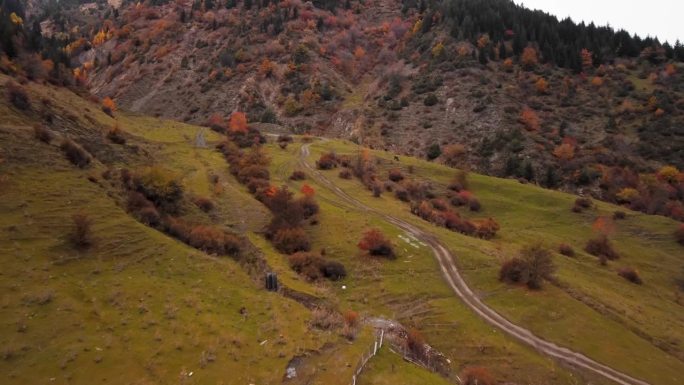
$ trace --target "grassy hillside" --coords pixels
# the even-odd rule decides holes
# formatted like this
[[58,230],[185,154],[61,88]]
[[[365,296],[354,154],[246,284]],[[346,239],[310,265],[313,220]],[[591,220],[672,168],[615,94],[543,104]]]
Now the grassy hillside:
[[[448,245],[458,258],[457,262],[471,284],[486,302],[511,319],[543,337],[578,350],[602,362],[657,383],[678,383],[683,368],[681,344],[684,321],[680,290],[676,283],[682,272],[682,250],[672,235],[678,223],[662,217],[645,215],[627,210],[627,220],[617,222],[613,241],[622,258],[601,267],[596,258],[582,251],[586,241],[593,237],[592,224],[598,216],[612,216],[614,211],[625,209],[597,202],[596,208],[580,214],[572,213],[570,209],[576,197],[512,181],[470,174],[471,189],[483,204],[483,211],[474,215],[463,211],[464,216],[486,217],[492,215],[501,225],[501,231],[491,242],[465,236],[431,225],[410,213],[408,206],[387,193],[377,199],[356,180],[349,181],[338,178],[336,171],[323,171],[327,178],[367,205],[427,228]],[[501,261],[517,255],[521,247],[538,240],[554,251],[561,242],[570,244],[578,254],[574,259],[555,253],[554,260],[558,267],[558,285],[548,285],[538,293],[498,282],[498,271]],[[372,152],[380,161],[378,175],[387,178],[383,172],[391,168],[400,168],[411,178],[432,182],[437,191],[443,191],[454,176],[453,169],[410,158],[396,162],[390,153]],[[331,141],[316,144],[308,161],[312,164],[322,152],[335,151],[340,154],[357,154],[358,148],[353,144]],[[616,272],[621,266],[632,266],[639,270],[644,281],[644,285],[635,285],[619,277]],[[419,287],[424,288],[432,281],[417,279]],[[413,263],[409,256],[402,256],[398,263]],[[407,166],[413,166],[414,173],[410,174]]]

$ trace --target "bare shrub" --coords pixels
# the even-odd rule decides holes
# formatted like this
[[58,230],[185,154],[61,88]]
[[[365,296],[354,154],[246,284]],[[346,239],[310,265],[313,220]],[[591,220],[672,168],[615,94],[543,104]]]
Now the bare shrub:
[[609,260],[614,260],[619,259],[619,255],[614,249],[611,242],[606,235],[599,235],[597,238],[591,239],[586,243],[585,250],[590,254],[599,257],[603,257]]
[[405,178],[401,170],[397,169],[393,169],[388,171],[388,179],[394,182],[397,183],[401,181]]
[[92,156],[84,149],[79,144],[68,138],[65,138],[61,143],[60,147],[69,161],[73,164],[80,168],[84,168],[90,164],[92,160]]
[[426,356],[426,345],[425,340],[421,333],[417,329],[413,328],[408,331],[407,338],[407,346],[410,353],[416,358],[420,360],[424,360]]
[[350,170],[345,168],[346,169],[341,170],[338,175],[341,179],[347,179],[347,180],[352,178],[352,174]]
[[206,197],[198,197],[196,198],[195,198],[193,203],[202,211],[207,213],[211,211],[215,208],[215,206],[214,202],[210,199]]
[[589,209],[593,206],[593,202],[588,198],[581,197],[576,199],[572,208],[573,213],[574,212],[579,213],[585,210],[585,209]]
[[632,283],[641,285],[643,282],[638,271],[631,267],[623,267],[618,270],[618,275],[622,277]]
[[343,322],[341,315],[337,312],[331,309],[327,308],[322,308],[320,307],[313,310],[310,323],[311,326],[317,329],[324,330],[333,330],[337,329],[342,326]]
[[8,101],[16,108],[23,111],[29,110],[31,108],[31,104],[29,96],[24,87],[15,82],[9,79],[5,84],[6,89],[6,93]]
[[556,266],[552,263],[551,253],[539,244],[533,244],[522,249],[521,256],[505,261],[502,265],[499,272],[499,278],[502,282],[526,284],[531,289],[541,289],[543,280],[551,278]]
[[499,274],[499,280],[503,282],[510,283],[526,283],[529,277],[529,267],[525,261],[520,258],[513,258],[503,262],[500,269]]
[[334,168],[337,167],[338,163],[336,155],[331,152],[329,153],[322,154],[318,161],[316,163],[317,167],[322,170],[329,170]]
[[34,137],[41,142],[49,144],[52,140],[54,137],[54,135],[51,130],[50,130],[46,127],[42,125],[38,124],[33,127],[34,129]]
[[684,245],[684,224],[681,224],[677,229],[674,234],[675,236],[675,238],[679,244]]
[[573,248],[569,245],[564,243],[561,243],[559,246],[559,250],[560,254],[565,255],[563,256],[573,257],[575,256],[575,252]]
[[402,187],[397,187],[394,192],[395,197],[400,200],[404,202],[409,202],[410,200],[408,191]]
[[80,248],[86,248],[92,245],[93,241],[92,231],[91,227],[92,225],[92,221],[86,213],[80,212],[72,215],[72,221],[74,226],[73,231],[71,235],[71,240],[74,244],[76,246]]
[[613,214],[613,219],[616,220],[622,220],[626,219],[626,213],[623,211],[615,211]]
[[126,139],[124,131],[119,127],[118,123],[109,129],[106,136],[111,142],[116,144],[123,145],[126,143]]

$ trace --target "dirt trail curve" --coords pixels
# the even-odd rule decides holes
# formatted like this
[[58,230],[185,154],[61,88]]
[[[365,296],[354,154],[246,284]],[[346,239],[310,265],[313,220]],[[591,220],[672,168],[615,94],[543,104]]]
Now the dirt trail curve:
[[438,261],[445,279],[460,299],[479,316],[492,325],[534,348],[540,352],[566,364],[581,368],[623,385],[648,385],[649,383],[638,379],[595,361],[581,354],[547,341],[535,335],[528,330],[513,323],[483,303],[468,286],[459,272],[454,262],[454,256],[432,235],[402,220],[378,211],[360,202],[346,193],[330,181],[307,162],[306,158],[310,155],[309,144],[304,144],[301,148],[299,161],[303,167],[309,170],[311,175],[320,183],[328,188],[348,204],[363,211],[371,212],[407,232],[418,239],[429,245]]

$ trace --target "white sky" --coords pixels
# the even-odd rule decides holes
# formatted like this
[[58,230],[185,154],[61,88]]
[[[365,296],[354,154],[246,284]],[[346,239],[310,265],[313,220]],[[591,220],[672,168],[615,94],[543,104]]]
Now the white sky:
[[597,25],[604,25],[608,24],[615,29],[624,29],[631,34],[635,33],[643,38],[647,36],[656,37],[663,43],[668,40],[673,46],[677,38],[684,43],[684,0],[515,0],[516,3],[521,4],[529,8],[542,10],[558,17],[559,20],[568,16],[576,22],[585,21],[587,24],[592,21]]

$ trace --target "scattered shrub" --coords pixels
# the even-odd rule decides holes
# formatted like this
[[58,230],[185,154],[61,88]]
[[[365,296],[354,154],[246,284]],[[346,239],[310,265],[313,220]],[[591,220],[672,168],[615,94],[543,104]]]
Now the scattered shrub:
[[352,175],[351,171],[348,169],[344,169],[339,172],[338,176],[343,179],[351,179]]
[[132,180],[135,190],[143,194],[149,200],[153,202],[156,207],[161,208],[163,212],[173,213],[177,212],[183,196],[183,188],[175,173],[159,167],[149,167],[136,172]]
[[325,260],[321,270],[324,276],[325,277],[331,280],[338,280],[343,278],[347,275],[346,270],[343,264],[339,262],[335,261]]
[[126,143],[126,140],[124,131],[119,127],[118,123],[112,127],[107,133],[107,139],[116,144],[123,145]]
[[215,206],[214,202],[208,198],[204,197],[198,197],[196,198],[195,198],[193,203],[201,210],[205,212],[209,212],[213,210]]
[[337,312],[331,309],[319,307],[312,311],[311,324],[312,327],[322,330],[333,330],[338,328],[342,325],[343,321],[341,315]]
[[297,171],[293,171],[293,172],[289,178],[290,180],[297,181],[305,180],[306,179],[306,175],[303,171],[299,170],[295,170]]
[[677,229],[675,232],[675,237],[678,243],[682,245],[684,245],[684,224],[681,224]]
[[359,249],[366,251],[373,256],[379,256],[394,260],[396,257],[391,241],[378,229],[371,229],[366,232],[358,245]]
[[615,211],[613,214],[613,219],[616,220],[622,220],[626,219],[626,213],[623,211]]
[[405,178],[401,170],[397,169],[393,169],[388,171],[388,178],[393,182],[397,183],[401,181]]
[[5,85],[6,87],[7,97],[10,103],[15,107],[20,110],[25,111],[31,109],[31,103],[28,94],[24,88],[20,85],[12,80],[8,80]]
[[559,246],[559,250],[560,254],[565,255],[563,256],[573,257],[575,256],[575,252],[573,248],[569,245],[564,243],[561,243]]
[[643,283],[638,271],[633,268],[629,267],[623,267],[618,270],[618,275],[631,282],[635,284],[639,284],[639,285]]
[[75,246],[82,248],[86,248],[92,245],[93,242],[91,226],[92,225],[92,221],[88,215],[81,212],[82,213],[77,213],[72,216],[72,220],[74,227],[73,231],[71,235],[71,239]]
[[462,370],[460,374],[461,384],[464,385],[493,385],[496,383],[493,377],[486,368],[482,367],[467,367]]
[[310,196],[306,196],[297,200],[294,204],[299,205],[304,218],[309,218],[319,212],[319,206],[315,200]]
[[322,170],[329,170],[334,168],[337,167],[338,163],[336,155],[333,153],[324,153],[326,154],[322,154],[318,161],[316,163],[317,167]]
[[470,211],[477,212],[479,212],[481,209],[481,204],[478,199],[473,197],[470,201],[469,203],[469,207]]
[[303,228],[295,227],[297,228],[280,228],[275,234],[273,238],[273,244],[278,250],[286,254],[292,254],[298,252],[310,250],[310,243],[307,235]]
[[69,138],[65,138],[62,142],[60,146],[61,149],[65,154],[68,160],[73,164],[80,168],[84,168],[90,164],[92,160],[92,156],[84,149],[78,144]]
[[429,94],[428,94],[424,100],[424,105],[427,106],[432,106],[436,105],[439,101],[439,100],[435,94],[431,93]]
[[408,191],[402,187],[397,187],[394,192],[396,198],[404,202],[409,202],[410,200]]
[[333,280],[337,280],[346,277],[346,270],[340,262],[326,260],[318,254],[305,252],[299,252],[289,256],[288,260],[291,268],[299,274],[304,276],[311,281],[315,281],[323,277]]
[[606,235],[600,235],[596,238],[590,239],[587,243],[585,247],[585,251],[592,255],[599,257],[603,257],[609,260],[615,260],[619,258],[619,254],[614,250],[611,243]]
[[45,143],[49,144],[52,140],[54,136],[51,130],[42,125],[36,125],[32,128],[34,128],[34,137],[38,140]]
[[583,211],[583,210],[591,208],[593,204],[591,200],[592,199],[580,197],[575,200],[574,207],[573,205],[572,211],[578,213]]
[[521,251],[521,256],[504,262],[501,267],[499,274],[499,279],[504,282],[525,284],[531,289],[541,289],[543,280],[551,278],[556,266],[552,263],[551,253],[539,244],[535,244],[524,247]]
[[187,243],[191,246],[206,252],[224,255],[236,255],[240,250],[241,243],[239,238],[216,227],[212,226],[199,225],[192,228],[188,236]]
[[[474,234],[479,237],[485,239],[489,239],[493,238],[500,229],[500,225],[492,218],[488,218],[486,219],[478,220],[473,223],[475,226],[475,230]],[[469,232],[465,234],[470,234]]]

